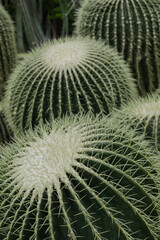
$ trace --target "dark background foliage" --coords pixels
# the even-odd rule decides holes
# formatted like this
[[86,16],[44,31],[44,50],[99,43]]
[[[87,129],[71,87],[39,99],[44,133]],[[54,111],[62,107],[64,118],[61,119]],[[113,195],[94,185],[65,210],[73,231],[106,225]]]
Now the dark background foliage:
[[73,24],[76,10],[79,6],[81,0],[0,0],[0,2],[10,14],[14,22],[16,30],[17,46],[19,52],[25,52],[35,46],[40,44],[45,41],[49,39],[56,38],[67,36],[72,34],[73,30]]

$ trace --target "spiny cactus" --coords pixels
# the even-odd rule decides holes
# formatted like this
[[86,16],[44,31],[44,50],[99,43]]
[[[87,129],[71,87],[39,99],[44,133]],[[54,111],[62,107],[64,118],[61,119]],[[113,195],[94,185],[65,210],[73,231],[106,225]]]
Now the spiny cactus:
[[9,75],[16,63],[16,48],[15,37],[14,26],[12,21],[9,15],[0,3],[0,99],[2,99],[2,96],[4,91],[4,87],[5,83],[8,78]]
[[108,114],[113,108],[118,107],[123,103],[127,103],[128,101],[137,97],[137,93],[135,84],[128,67],[122,58],[117,54],[115,50],[110,48],[99,41],[91,40],[87,38],[66,38],[64,39],[55,40],[33,50],[16,69],[9,80],[6,92],[6,106],[7,118],[14,132],[19,131],[33,127],[39,123],[53,120],[58,117],[62,117],[67,114],[75,114],[81,111],[86,112],[103,113]]
[[127,105],[121,107],[120,111],[116,110],[111,114],[112,116],[112,121],[114,121],[113,119],[114,117],[116,124],[119,120],[120,121],[122,125],[127,125],[132,128],[137,129],[145,138],[151,142],[158,151],[160,150],[160,95],[159,98],[156,92],[154,95],[148,96],[144,98],[140,98],[136,100],[131,102]]
[[11,133],[10,128],[9,128],[7,123],[5,119],[4,112],[3,114],[4,109],[3,111],[3,105],[1,101],[0,103],[0,143],[5,143],[3,142],[9,141],[10,138],[12,134]]
[[84,0],[81,7],[77,13],[76,30],[75,29],[76,34],[84,36],[90,36],[95,39],[103,39],[108,44],[115,47],[123,56],[131,66],[137,80],[138,88],[141,94],[144,95],[148,92],[153,92],[156,88],[160,86],[160,0],[89,0]]
[[115,125],[113,126],[106,116],[103,118],[78,115],[56,121],[49,125],[38,127],[34,132],[30,130],[15,139],[15,142],[4,147],[0,157],[1,180],[0,185],[1,192],[0,199],[0,239],[4,240],[17,239],[22,240],[32,239],[43,240],[47,239],[58,240],[80,239],[113,240],[157,240],[158,232],[158,219],[159,215],[157,201],[159,197],[157,176],[158,170],[154,171],[155,157],[147,143],[137,136],[134,131],[127,132],[125,128],[120,128]]

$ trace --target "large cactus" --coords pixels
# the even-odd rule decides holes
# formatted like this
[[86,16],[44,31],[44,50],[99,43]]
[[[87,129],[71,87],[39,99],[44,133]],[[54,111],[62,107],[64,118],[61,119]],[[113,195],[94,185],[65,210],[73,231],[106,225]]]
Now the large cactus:
[[17,239],[22,240],[35,239],[40,240],[44,239],[61,240],[77,239],[98,240],[106,239],[119,240],[130,240],[134,239],[139,240],[158,240],[158,218],[159,216],[157,202],[159,195],[157,188],[158,184],[157,174],[160,169],[154,170],[155,162],[156,158],[146,142],[141,137],[135,136],[135,131],[127,132],[125,128],[114,125],[105,117],[101,119],[87,116],[78,116],[64,119],[53,123],[44,127],[36,128],[35,132],[30,131],[16,139],[15,142],[3,148],[0,158],[1,179],[0,184],[1,193],[0,198],[0,239],[4,240]]
[[88,35],[95,39],[103,39],[108,44],[115,47],[124,57],[131,66],[137,80],[138,88],[142,95],[144,95],[148,92],[153,92],[160,84],[160,0],[89,0],[83,0],[82,5],[77,15],[76,28],[76,34],[84,36]]
[[160,96],[158,96],[158,92],[156,92],[156,93],[150,96],[148,96],[144,98],[140,98],[136,100],[129,103],[128,105],[122,106],[122,108],[118,111],[115,110],[112,114],[112,121],[115,121],[115,123],[119,122],[122,125],[128,126],[129,128],[133,128],[143,135],[146,139],[150,141],[152,145],[156,148],[156,150],[160,151]]
[[16,63],[16,46],[15,37],[14,26],[12,21],[9,15],[0,3],[0,99],[2,99],[4,88],[5,83],[8,78],[8,77]]
[[7,118],[14,132],[30,128],[35,126],[40,122],[46,122],[58,117],[62,117],[67,114],[76,113],[82,111],[86,112],[90,111],[96,113],[100,112],[107,114],[114,108],[121,106],[122,103],[126,103],[130,100],[136,98],[138,94],[136,90],[135,81],[132,77],[128,67],[122,58],[117,54],[115,50],[110,48],[99,41],[91,40],[87,38],[66,38],[64,39],[55,40],[33,50],[15,70],[9,80],[6,92],[6,106]]

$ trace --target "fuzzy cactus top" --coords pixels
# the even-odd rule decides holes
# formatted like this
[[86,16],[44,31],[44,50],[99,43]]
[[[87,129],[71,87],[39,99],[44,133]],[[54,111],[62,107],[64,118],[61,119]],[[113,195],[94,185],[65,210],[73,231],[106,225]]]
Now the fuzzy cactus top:
[[129,129],[131,127],[135,129],[151,142],[158,151],[160,150],[160,98],[159,91],[152,95],[148,95],[147,97],[143,98],[136,99],[135,101],[132,101],[127,105],[122,106],[120,110],[116,110],[112,112],[111,117],[112,115],[112,120],[116,122],[117,124],[118,120],[123,125],[128,125]]
[[15,239],[24,240],[29,239],[76,240],[80,237],[83,239],[93,239],[100,240],[104,239],[121,240],[129,240],[133,239],[144,240],[148,239],[153,240],[157,240],[159,223],[158,202],[159,197],[158,188],[158,179],[159,166],[155,164],[158,158],[146,142],[133,131],[128,132],[125,128],[111,123],[107,117],[102,118],[96,117],[78,115],[78,116],[56,121],[50,125],[38,127],[34,132],[30,130],[15,140],[15,142],[3,148],[0,158],[1,179],[0,186],[1,191],[0,198],[0,239]]
[[20,65],[18,65],[14,72],[10,77],[6,91],[6,97],[5,101],[6,105],[7,118],[14,132],[24,130],[33,127],[39,123],[50,121],[58,117],[62,117],[66,115],[75,114],[81,111],[84,112],[103,113],[107,114],[115,108],[120,107],[122,103],[126,103],[138,96],[134,80],[128,66],[115,50],[105,45],[101,41],[97,41],[86,38],[77,38],[67,38],[55,40],[47,43],[42,46],[37,48],[27,55]]

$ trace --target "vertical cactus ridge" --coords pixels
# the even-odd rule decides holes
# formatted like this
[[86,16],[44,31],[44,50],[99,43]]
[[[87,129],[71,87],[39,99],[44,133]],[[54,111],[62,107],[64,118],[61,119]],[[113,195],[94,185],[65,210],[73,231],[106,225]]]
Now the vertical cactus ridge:
[[8,78],[8,77],[12,70],[15,66],[16,62],[16,48],[15,35],[15,31],[13,23],[9,15],[0,3],[0,96],[1,94],[0,99],[3,94],[4,88],[5,83]]
[[0,185],[1,192],[0,199],[0,237],[2,240],[19,239],[19,240],[30,239],[75,240],[80,238],[102,240],[110,239],[115,240],[133,240],[131,239],[144,240],[148,239],[158,240],[158,230],[159,216],[158,203],[159,195],[158,191],[159,171],[159,167],[154,170],[154,163],[158,156],[154,154],[147,143],[133,131],[128,132],[125,128],[120,128],[109,121],[107,117],[102,118],[89,116],[77,115],[55,121],[51,124],[40,126],[33,131],[31,130],[27,131],[25,135],[23,133],[11,143],[4,147],[0,159],[1,178]]
[[160,40],[160,0],[87,0],[83,0],[80,8],[77,14],[77,19],[75,23],[75,34],[83,36],[89,36],[95,39],[103,39],[107,45],[108,44],[116,48],[120,52],[130,65],[137,80],[138,89],[142,95],[146,95],[146,92],[152,93],[160,84]]
[[120,121],[122,125],[128,125],[129,128],[134,128],[138,131],[148,140],[153,144],[157,151],[159,151],[160,149],[160,100],[160,96],[158,95],[158,91],[155,92],[155,93],[144,98],[140,98],[136,100],[131,102],[127,105],[122,106],[122,108],[118,111],[119,110],[115,111],[111,114],[113,118],[112,120],[116,122]]
[[10,129],[5,118],[4,113],[3,104],[4,103],[0,102],[0,144],[3,143],[8,142],[12,134]]
[[62,117],[67,114],[75,114],[81,111],[85,112],[102,113],[108,114],[114,108],[120,107],[122,103],[126,103],[132,99],[135,99],[138,95],[136,88],[135,81],[130,72],[129,68],[115,50],[107,46],[100,41],[92,40],[88,38],[81,38],[67,38],[55,40],[45,44],[33,50],[14,71],[9,80],[6,90],[6,106],[7,118],[14,131],[27,129],[43,122],[49,121],[58,117]]

